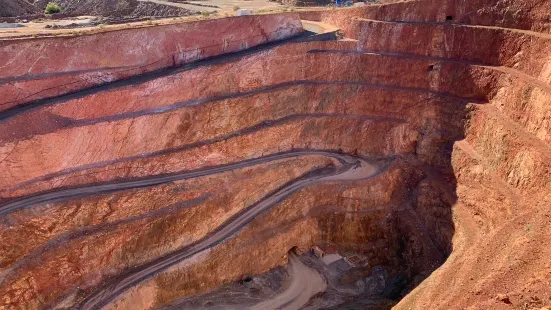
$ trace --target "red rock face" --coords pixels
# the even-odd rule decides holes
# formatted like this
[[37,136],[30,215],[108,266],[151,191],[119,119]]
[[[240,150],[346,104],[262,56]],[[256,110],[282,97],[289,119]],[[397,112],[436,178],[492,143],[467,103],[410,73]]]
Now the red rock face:
[[527,1],[508,1],[484,0],[460,1],[420,0],[422,1],[406,1],[398,3],[375,5],[371,5],[366,7],[343,10],[300,12],[301,19],[320,21],[340,27],[349,38],[356,38],[359,33],[357,19],[369,19],[381,21],[426,22],[449,22],[473,25],[493,26],[536,31],[542,33],[551,33],[548,13],[551,7],[548,1],[531,0]]
[[[408,281],[398,308],[436,309],[542,307],[551,302],[548,289],[551,253],[544,241],[549,239],[551,191],[551,85],[550,35],[545,32],[542,11],[548,3],[476,1],[438,6],[432,1],[417,1],[301,15],[340,25],[356,41],[290,42],[206,61],[178,70],[164,71],[49,100],[28,108],[0,113],[0,217],[0,285],[1,307],[8,309],[81,308],[154,309],[187,295],[203,292],[246,275],[262,273],[285,262],[285,255],[293,246],[303,251],[315,244],[326,243],[365,254],[372,266],[382,265]],[[369,163],[376,173],[368,177],[315,180],[311,178],[344,171],[348,159]],[[163,27],[176,31],[180,25],[114,32],[121,37],[147,32],[153,39],[161,37]],[[241,20],[279,20],[294,26],[296,15],[266,15]],[[235,231],[198,252],[188,252],[230,228]],[[82,59],[82,68],[96,70],[98,61],[92,57]],[[280,26],[285,36],[300,32],[300,27]],[[219,42],[232,28],[206,38]],[[245,220],[247,213],[264,204],[266,209]],[[509,11],[526,8],[510,22]],[[69,39],[49,39],[53,47]],[[454,15],[454,21],[444,23],[445,15]],[[118,67],[126,61],[116,57]],[[24,40],[9,44],[31,44]]]
[[34,100],[56,96],[165,68],[179,66],[185,63],[246,49],[264,43],[285,39],[300,34],[303,30],[297,14],[280,14],[276,15],[250,16],[200,21],[152,27],[114,31],[75,37],[50,38],[4,41],[0,43],[0,63],[2,67],[0,74],[0,91],[3,95],[0,101],[0,111]]

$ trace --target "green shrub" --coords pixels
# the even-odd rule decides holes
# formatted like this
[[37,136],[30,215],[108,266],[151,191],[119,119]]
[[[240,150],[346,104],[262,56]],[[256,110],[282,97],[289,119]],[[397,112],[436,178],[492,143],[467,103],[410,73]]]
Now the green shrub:
[[59,13],[61,12],[61,8],[59,4],[52,2],[51,2],[47,4],[45,10],[45,14],[52,14]]

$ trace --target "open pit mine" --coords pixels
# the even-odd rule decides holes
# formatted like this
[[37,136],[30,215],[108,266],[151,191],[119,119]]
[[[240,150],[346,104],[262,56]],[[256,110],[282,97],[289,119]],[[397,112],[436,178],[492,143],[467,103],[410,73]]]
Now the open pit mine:
[[420,0],[338,9],[313,10],[199,20],[120,25],[79,33],[62,32],[35,36],[0,36],[0,309],[416,309],[551,309],[551,0]]

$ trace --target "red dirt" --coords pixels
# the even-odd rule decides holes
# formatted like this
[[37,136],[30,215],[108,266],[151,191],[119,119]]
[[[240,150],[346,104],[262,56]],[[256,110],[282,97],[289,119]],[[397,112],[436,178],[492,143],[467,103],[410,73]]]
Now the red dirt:
[[[155,27],[144,27],[120,31],[119,29],[75,37],[27,39],[0,41],[0,62],[5,64],[0,74],[0,91],[4,94],[0,101],[0,111],[8,109],[30,101],[56,96],[99,85],[141,74],[239,50],[297,35],[303,31],[297,14],[283,14],[221,19],[172,24]],[[128,42],[123,49],[119,48],[121,41]]]
[[[318,12],[300,12],[301,17],[338,25],[351,40],[285,43],[233,57],[223,57],[181,70],[165,71],[154,75],[133,77],[86,92],[56,88],[45,97],[74,92],[7,115],[0,123],[0,208],[16,199],[72,187],[150,178],[301,149],[337,151],[389,164],[373,179],[315,184],[293,193],[220,244],[135,284],[106,307],[110,309],[150,309],[286,263],[285,255],[293,246],[303,251],[315,244],[330,244],[366,255],[370,266],[385,266],[391,275],[400,275],[408,282],[396,309],[540,309],[551,304],[551,207],[551,37],[547,27],[550,2],[476,0],[460,2],[427,0]],[[107,284],[116,283],[118,275],[141,268],[177,250],[191,246],[257,202],[310,171],[339,165],[332,158],[310,155],[238,169],[228,172],[152,186],[84,196],[25,207],[3,215],[0,225],[0,271],[5,278],[0,284],[0,306],[8,309],[62,306],[72,308]],[[232,19],[191,24],[124,30],[84,37],[2,41],[0,49],[20,51],[0,60],[4,77],[24,76],[30,70],[40,78],[19,87],[30,95],[48,85],[40,75],[69,71],[57,62],[41,62],[33,46],[42,41],[49,56],[69,59],[70,45],[84,57],[75,57],[70,71],[87,70],[97,73],[109,60],[132,68],[173,54],[181,44],[218,43],[214,56],[225,50],[224,39],[284,30],[279,21],[296,26],[297,14]],[[208,24],[200,41],[178,41],[178,29]],[[131,58],[133,47],[118,42],[153,42],[169,29],[174,33]],[[61,75],[56,82],[85,81],[81,75]],[[113,50],[110,58],[100,57],[94,50]],[[185,208],[173,207],[191,200],[195,203]],[[30,101],[22,100],[10,106],[25,106]],[[141,35],[143,40],[126,40]]]

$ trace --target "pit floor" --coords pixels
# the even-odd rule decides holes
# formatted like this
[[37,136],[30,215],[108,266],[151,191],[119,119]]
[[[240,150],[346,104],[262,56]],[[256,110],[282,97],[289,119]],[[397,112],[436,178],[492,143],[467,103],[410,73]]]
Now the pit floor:
[[[395,279],[390,278],[384,267],[380,266],[371,267],[350,265],[344,258],[332,261],[328,264],[322,259],[317,258],[312,252],[308,252],[298,257],[303,267],[315,272],[320,275],[326,285],[325,290],[312,296],[300,309],[389,309],[397,303],[387,295],[393,290],[392,286],[396,283]],[[238,281],[229,283],[205,293],[182,298],[160,309],[165,310],[188,309],[233,310],[249,308],[269,300],[274,300],[280,296],[292,286],[293,278],[291,266],[287,264],[273,269],[263,274],[245,277],[247,281]]]

